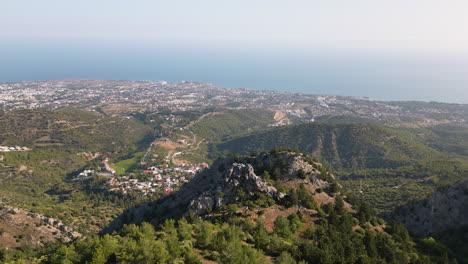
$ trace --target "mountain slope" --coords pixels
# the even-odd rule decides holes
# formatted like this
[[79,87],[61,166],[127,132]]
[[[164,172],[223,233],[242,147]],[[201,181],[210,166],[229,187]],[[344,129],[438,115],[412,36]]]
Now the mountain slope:
[[[98,215],[105,215],[118,214],[120,210],[116,199],[105,193],[99,188],[91,189],[91,186],[102,186],[103,178],[94,177],[78,181],[71,181],[78,173],[89,166],[93,168],[99,168],[100,162],[105,156],[114,160],[134,152],[152,135],[152,128],[144,125],[134,120],[106,117],[95,113],[69,108],[56,110],[25,110],[11,111],[0,116],[0,145],[11,147],[18,146],[30,148],[23,151],[6,151],[0,152],[0,207],[7,206],[18,208],[27,212],[36,213],[52,218],[58,219],[80,233],[95,232],[107,224],[111,217],[104,217],[94,218]],[[7,232],[15,235],[22,230],[33,233],[39,237],[41,232],[35,233],[33,226],[41,223],[35,220],[30,221],[31,228],[25,228],[18,226],[10,226],[14,221],[4,221],[0,218],[0,223]],[[133,201],[127,197],[125,201]],[[9,237],[13,242],[16,238]],[[22,243],[31,239],[24,239]],[[119,205],[123,207],[129,205]]]
[[[275,180],[280,180],[292,187],[297,188],[298,180],[307,183],[307,188],[314,191],[318,188],[328,189],[329,183],[321,179],[319,171],[300,157],[295,154],[284,152],[277,156],[265,154],[257,157],[231,158],[218,159],[210,168],[200,173],[176,193],[156,201],[146,203],[139,207],[130,209],[112,223],[106,232],[118,229],[124,224],[150,222],[156,226],[169,218],[178,218],[189,213],[203,216],[226,205],[257,199],[264,196],[275,201],[280,201],[287,195],[278,190],[271,182],[255,174],[255,168],[263,173],[266,171],[278,169],[284,173]],[[300,168],[307,178],[297,179],[297,173]],[[323,176],[329,179],[333,176]],[[264,164],[276,164],[266,166]],[[327,196],[324,192],[321,196]],[[316,166],[321,166],[317,162]]]
[[464,156],[468,156],[468,125],[464,124],[439,124],[441,125],[429,126],[421,128],[397,128],[400,130],[413,134],[413,138],[417,139],[422,142],[431,147],[440,151]]
[[151,129],[136,121],[126,119],[105,117],[91,112],[70,108],[56,110],[20,110],[12,111],[0,116],[0,145],[9,146],[27,146],[33,148],[58,147],[71,147],[104,152],[111,151],[115,151],[119,152],[132,148],[146,137],[150,135]]
[[218,142],[226,140],[238,135],[244,134],[257,129],[261,129],[267,127],[267,125],[275,122],[274,117],[276,112],[266,109],[240,109],[236,110],[220,108],[221,109],[215,109],[209,114],[199,120],[192,125],[191,129],[194,133],[210,142]]
[[428,236],[449,230],[459,228],[464,226],[468,226],[468,181],[464,181],[445,188],[424,199],[412,202],[408,204],[397,208],[389,215],[389,219],[395,220],[403,223],[413,233],[420,236]]
[[225,153],[231,152],[245,154],[254,151],[261,151],[271,149],[276,146],[286,146],[310,153],[328,162],[335,168],[355,169],[364,168],[394,168],[410,164],[414,160],[441,156],[438,152],[419,143],[413,142],[394,131],[385,128],[364,124],[339,124],[317,123],[308,123],[271,129],[235,139],[218,145],[218,151]]
[[385,218],[392,221],[398,221],[404,224],[410,232],[420,237],[425,237],[430,236],[434,237],[446,245],[455,252],[460,263],[468,263],[468,189],[468,181],[464,181],[449,186],[439,190],[433,194],[426,198],[408,203],[395,209],[394,211],[384,215]]
[[[210,168],[196,175],[194,179],[174,194],[129,210],[116,220],[108,231],[112,233],[100,237],[96,236],[80,239],[70,244],[60,244],[28,257],[29,262],[37,263],[39,258],[48,263],[229,263],[235,264],[252,263],[430,263],[444,263],[450,260],[448,252],[436,242],[426,247],[430,253],[420,253],[405,228],[398,223],[386,224],[365,204],[344,193],[332,174],[307,155],[286,151],[274,151],[255,156],[218,159]],[[433,248],[439,249],[434,253]]]

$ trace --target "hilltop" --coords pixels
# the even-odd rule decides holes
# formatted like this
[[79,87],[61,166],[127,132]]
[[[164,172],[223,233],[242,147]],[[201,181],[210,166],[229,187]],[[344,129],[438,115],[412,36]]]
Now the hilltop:
[[[280,146],[285,146],[309,153],[328,166],[333,168],[344,186],[358,194],[380,212],[387,212],[392,210],[396,207],[407,203],[408,199],[422,199],[434,192],[437,188],[467,179],[468,168],[466,156],[461,152],[449,151],[449,143],[453,148],[462,149],[466,135],[464,127],[460,125],[458,130],[448,133],[448,129],[444,126],[437,126],[420,129],[393,129],[372,124],[356,123],[345,123],[340,119],[332,123],[317,122],[285,126],[258,131],[216,145],[217,153],[253,153]],[[439,134],[433,133],[437,128]],[[459,138],[461,143],[456,144]]]
[[[131,208],[124,213],[110,225],[110,230],[120,228],[123,224],[138,223],[145,221],[158,225],[168,218],[179,218],[190,213],[203,217],[213,211],[221,209],[228,205],[260,199],[265,199],[282,203],[287,194],[284,185],[296,190],[301,182],[312,194],[317,189],[329,190],[329,182],[322,179],[334,179],[334,176],[325,171],[323,176],[317,168],[323,168],[320,164],[309,160],[312,164],[308,163],[301,155],[285,152],[274,154],[265,154],[254,157],[246,157],[224,158],[216,160],[210,168],[200,173],[176,193],[155,201],[144,204],[136,208]],[[334,201],[325,191],[319,195],[321,201]]]

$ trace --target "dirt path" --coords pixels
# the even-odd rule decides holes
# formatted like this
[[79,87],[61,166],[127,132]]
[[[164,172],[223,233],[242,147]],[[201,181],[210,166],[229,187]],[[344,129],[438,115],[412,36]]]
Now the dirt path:
[[203,119],[208,116],[214,114],[211,112],[209,113],[207,113],[199,117],[198,119],[191,122],[184,127],[184,129],[188,129],[189,128]]
[[140,162],[141,163],[145,163],[148,155],[152,149],[153,146],[157,140],[155,141],[153,141],[148,148],[146,152],[142,158]]

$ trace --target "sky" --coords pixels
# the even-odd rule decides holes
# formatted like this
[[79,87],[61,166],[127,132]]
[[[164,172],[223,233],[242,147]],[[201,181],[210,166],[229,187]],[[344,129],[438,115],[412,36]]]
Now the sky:
[[[346,56],[364,54],[371,61],[373,55],[387,58],[398,57],[433,57],[431,69],[425,73],[430,74],[439,69],[449,71],[451,77],[444,76],[440,78],[463,79],[463,85],[457,85],[457,97],[461,92],[468,103],[468,93],[463,93],[465,68],[468,61],[468,0],[320,0],[238,0],[234,1],[212,0],[173,0],[169,1],[147,0],[2,0],[0,4],[0,58],[5,58],[0,64],[0,82],[24,79],[38,78],[49,79],[67,74],[33,75],[40,67],[37,61],[62,59],[60,68],[49,68],[48,72],[60,72],[66,65],[87,58],[95,64],[94,57],[105,55],[118,57],[125,53],[132,58],[131,63],[138,64],[135,56],[147,61],[147,54],[164,53],[165,58],[171,56],[183,63],[182,58],[200,59],[194,57],[208,55],[212,61],[221,60],[230,63],[241,55],[269,60],[273,55],[295,57],[302,61],[306,58],[313,58],[317,53]],[[439,57],[457,58],[447,69],[437,61]],[[82,74],[76,73],[81,77],[101,77]],[[249,82],[242,82],[244,86],[249,87]]]
[[355,0],[351,1],[337,0],[241,0],[233,1],[211,0],[173,0],[169,1],[147,0],[83,0],[79,1],[63,0],[3,0],[1,4],[3,11],[0,20],[0,36],[11,41],[73,41],[87,43],[103,43],[115,42],[121,45],[128,45],[142,41],[148,45],[157,44],[171,45],[175,43],[191,45],[230,45],[245,48],[268,45],[275,47],[323,48],[409,51],[414,50],[432,52],[468,52],[468,17],[466,13],[468,9],[468,1],[462,0]]

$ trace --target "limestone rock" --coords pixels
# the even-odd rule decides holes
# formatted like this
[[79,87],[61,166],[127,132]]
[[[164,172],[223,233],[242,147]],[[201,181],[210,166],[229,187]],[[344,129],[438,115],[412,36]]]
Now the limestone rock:
[[[306,162],[300,154],[288,152],[280,152],[275,155],[265,154],[254,157],[225,158],[216,160],[211,167],[198,174],[188,183],[181,187],[179,191],[155,201],[145,203],[137,207],[128,209],[110,224],[103,232],[107,233],[121,228],[123,224],[133,223],[138,224],[144,221],[157,225],[170,218],[178,218],[190,212],[201,217],[208,215],[209,213],[226,205],[238,203],[242,200],[252,200],[258,192],[277,201],[283,199],[285,195],[269,184],[255,173],[255,169],[260,163],[267,162],[274,164],[281,162],[289,168],[287,173],[283,173],[282,180],[306,181],[311,184],[324,188],[328,187],[328,182],[321,180],[319,172],[310,164]],[[303,170],[307,176],[306,180],[297,178],[299,168]]]

